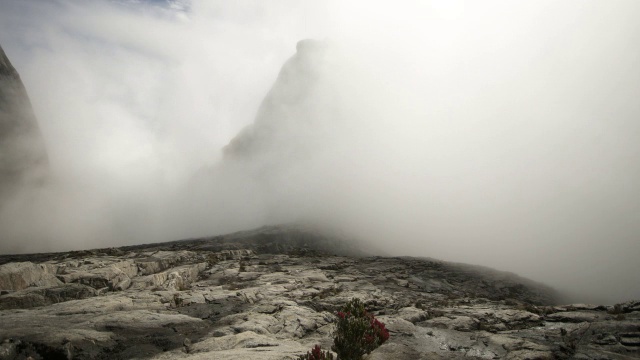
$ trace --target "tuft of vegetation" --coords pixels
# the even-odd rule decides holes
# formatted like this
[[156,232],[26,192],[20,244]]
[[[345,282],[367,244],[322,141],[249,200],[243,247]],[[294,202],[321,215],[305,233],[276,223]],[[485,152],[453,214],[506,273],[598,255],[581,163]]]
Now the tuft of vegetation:
[[210,268],[219,263],[219,258],[217,254],[212,252],[211,252],[206,255],[206,260],[208,264],[209,268]]
[[625,315],[624,314],[624,309],[622,304],[615,304],[613,308],[609,310],[608,311],[609,314],[614,315],[616,315],[612,318],[617,321],[622,321],[626,319]]
[[615,304],[613,308],[609,310],[608,309],[608,313],[614,315],[623,314],[623,308],[621,304]]
[[384,324],[379,321],[370,313],[366,310],[364,305],[358,298],[354,298],[345,305],[337,314],[337,319],[336,328],[334,334],[334,344],[331,349],[338,354],[338,359],[343,360],[361,360],[363,355],[368,354],[389,339],[389,333]]
[[332,353],[327,351],[322,351],[320,346],[316,345],[310,352],[308,352],[304,355],[300,355],[297,360],[333,360],[335,359]]
[[[389,333],[384,324],[376,319],[374,316],[365,309],[365,305],[357,298],[353,298],[336,313],[337,319],[334,334],[334,343],[331,349],[337,353],[337,360],[361,360],[364,355],[368,354],[389,339]],[[322,351],[319,345],[316,345],[311,352],[300,356],[297,360],[315,360],[334,359],[333,354],[327,351]]]

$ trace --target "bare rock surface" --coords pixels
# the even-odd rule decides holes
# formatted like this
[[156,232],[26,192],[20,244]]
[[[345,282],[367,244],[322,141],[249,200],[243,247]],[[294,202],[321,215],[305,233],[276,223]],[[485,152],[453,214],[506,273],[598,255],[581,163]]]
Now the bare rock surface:
[[640,302],[630,302],[613,307],[582,304],[558,305],[552,289],[512,274],[481,267],[450,263],[429,259],[355,256],[355,248],[345,244],[335,247],[337,239],[294,227],[282,226],[265,228],[223,236],[166,243],[64,253],[0,256],[0,359],[216,359],[295,359],[317,343],[328,350],[332,343],[334,313],[351,298],[358,297],[390,329],[390,340],[369,355],[367,359],[628,359],[640,357]]

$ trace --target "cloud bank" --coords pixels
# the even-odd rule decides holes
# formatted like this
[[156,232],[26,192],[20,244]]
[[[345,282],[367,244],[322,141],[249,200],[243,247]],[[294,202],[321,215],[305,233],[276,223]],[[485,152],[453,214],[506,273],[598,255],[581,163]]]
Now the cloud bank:
[[[3,2],[0,6],[0,40],[27,87],[45,139],[56,180],[53,186],[17,198],[2,212],[3,252],[61,250],[167,240],[228,232],[264,224],[305,220],[322,222],[368,240],[388,253],[432,257],[510,270],[581,296],[584,301],[619,301],[640,296],[640,187],[640,106],[636,100],[640,94],[640,27],[633,17],[640,7],[635,1],[618,1],[615,6],[597,1],[535,2],[524,4],[503,1],[467,2],[308,2],[290,1],[230,3],[204,0],[187,2],[107,2],[103,1]],[[326,39],[333,50],[321,66],[320,81],[305,104],[292,106],[275,132],[282,136],[265,152],[234,162],[222,161],[222,148],[255,118],[281,67],[294,54],[297,41],[307,38]]]

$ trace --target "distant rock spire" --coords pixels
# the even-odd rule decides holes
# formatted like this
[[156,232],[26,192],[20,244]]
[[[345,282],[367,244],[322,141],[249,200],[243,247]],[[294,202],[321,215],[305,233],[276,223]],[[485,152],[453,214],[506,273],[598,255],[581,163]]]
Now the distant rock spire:
[[326,118],[331,117],[327,110],[334,107],[329,104],[332,100],[324,90],[327,77],[324,73],[327,69],[326,53],[329,47],[325,41],[309,40],[298,41],[296,48],[297,52],[283,66],[275,83],[263,101],[258,111],[254,123],[248,126],[232,139],[228,145],[223,149],[225,158],[238,159],[260,157],[266,153],[271,154],[278,153],[282,155],[286,153],[304,151],[313,146],[309,141],[318,138],[319,124],[328,122]]
[[0,200],[15,191],[21,185],[31,186],[41,184],[45,181],[49,170],[48,159],[44,142],[26,90],[18,73],[9,60],[2,48],[0,46]]

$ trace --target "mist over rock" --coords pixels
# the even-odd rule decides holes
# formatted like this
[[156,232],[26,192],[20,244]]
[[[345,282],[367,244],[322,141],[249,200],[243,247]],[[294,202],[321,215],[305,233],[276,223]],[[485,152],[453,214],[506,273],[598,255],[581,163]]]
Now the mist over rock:
[[[329,169],[335,162],[336,144],[346,144],[349,133],[343,127],[347,118],[352,119],[345,110],[349,98],[344,96],[345,86],[336,75],[345,67],[339,52],[329,42],[314,40],[302,40],[297,43],[295,54],[284,63],[273,85],[264,98],[255,116],[254,122],[243,129],[224,147],[222,160],[214,166],[204,169],[193,178],[186,191],[187,195],[175,199],[172,206],[187,210],[190,215],[185,221],[185,235],[202,236],[215,232],[231,232],[268,224],[300,222],[326,224],[325,191],[319,188],[331,183],[331,174],[339,174]],[[336,204],[331,204],[332,210],[327,212],[335,214]],[[212,213],[210,204],[217,204]]]
[[30,186],[40,184],[45,180],[48,169],[48,159],[44,142],[25,87],[20,78],[19,74],[13,66],[2,48],[0,46],[0,200],[21,186]]

